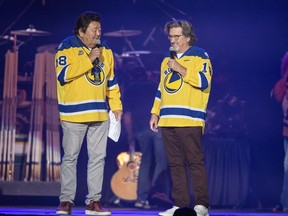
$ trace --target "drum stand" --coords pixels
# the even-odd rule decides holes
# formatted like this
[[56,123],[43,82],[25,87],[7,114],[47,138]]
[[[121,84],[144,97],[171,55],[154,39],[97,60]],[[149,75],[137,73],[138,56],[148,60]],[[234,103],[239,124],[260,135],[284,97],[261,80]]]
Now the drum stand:
[[[133,46],[131,41],[127,39],[129,38],[128,37],[124,37],[125,43],[127,44],[131,51],[135,52],[136,51]],[[140,57],[138,56],[140,55],[135,55],[135,56],[141,67],[145,68],[145,67]]]

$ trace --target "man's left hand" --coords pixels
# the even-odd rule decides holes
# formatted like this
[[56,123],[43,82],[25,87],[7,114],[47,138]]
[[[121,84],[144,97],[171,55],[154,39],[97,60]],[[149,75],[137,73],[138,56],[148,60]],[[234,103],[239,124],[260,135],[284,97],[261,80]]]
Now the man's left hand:
[[121,120],[123,113],[123,111],[121,110],[116,110],[112,111],[115,116],[116,120]]

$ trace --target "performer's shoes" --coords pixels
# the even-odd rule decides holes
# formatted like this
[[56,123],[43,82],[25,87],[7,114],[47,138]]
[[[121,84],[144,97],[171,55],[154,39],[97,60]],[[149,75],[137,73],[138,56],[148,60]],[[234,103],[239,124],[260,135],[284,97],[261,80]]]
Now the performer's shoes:
[[178,209],[180,208],[176,206],[173,206],[172,208],[165,210],[167,211],[161,212],[157,215],[162,216],[173,216],[174,212]]
[[195,210],[191,208],[185,207],[183,207],[178,209],[174,212],[173,216],[197,216],[197,214]]
[[88,215],[111,215],[111,214],[110,210],[104,209],[102,207],[100,202],[98,201],[91,201],[89,205],[86,205],[86,207],[85,214]]
[[197,214],[197,216],[209,216],[208,211],[208,210],[205,206],[201,205],[196,205],[194,208],[194,209]]
[[59,206],[58,206],[56,210],[56,214],[61,215],[71,215],[72,208],[73,204],[69,202],[61,202]]
[[281,211],[279,212],[283,211],[283,208],[281,204],[277,204],[272,210],[274,212],[278,212]]
[[140,201],[136,201],[134,205],[136,208],[151,209],[151,207],[148,200],[142,200]]
[[274,212],[288,212],[288,207],[283,207],[282,204],[278,203],[280,204],[278,204],[271,210]]

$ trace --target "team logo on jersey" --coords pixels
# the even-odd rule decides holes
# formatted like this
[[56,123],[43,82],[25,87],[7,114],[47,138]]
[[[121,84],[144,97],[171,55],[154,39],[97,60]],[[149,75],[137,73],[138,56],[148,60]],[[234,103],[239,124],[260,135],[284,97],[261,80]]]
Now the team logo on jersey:
[[79,56],[84,54],[83,50],[79,50],[78,55]]
[[168,71],[168,72],[164,79],[164,88],[168,94],[173,94],[177,92],[181,89],[183,82],[182,76],[177,72]]
[[105,74],[102,68],[103,67],[98,66],[94,66],[92,70],[92,72],[86,72],[85,76],[86,76],[87,79],[90,83],[94,85],[99,86],[104,83],[105,78]]

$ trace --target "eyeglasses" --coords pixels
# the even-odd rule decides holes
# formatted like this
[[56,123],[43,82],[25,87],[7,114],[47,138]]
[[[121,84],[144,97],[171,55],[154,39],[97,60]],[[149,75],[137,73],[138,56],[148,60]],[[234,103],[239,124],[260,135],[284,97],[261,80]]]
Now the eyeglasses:
[[179,37],[184,35],[175,35],[171,36],[173,35],[168,35],[168,39],[171,40],[173,38],[175,40],[179,40],[177,39],[181,38]]

